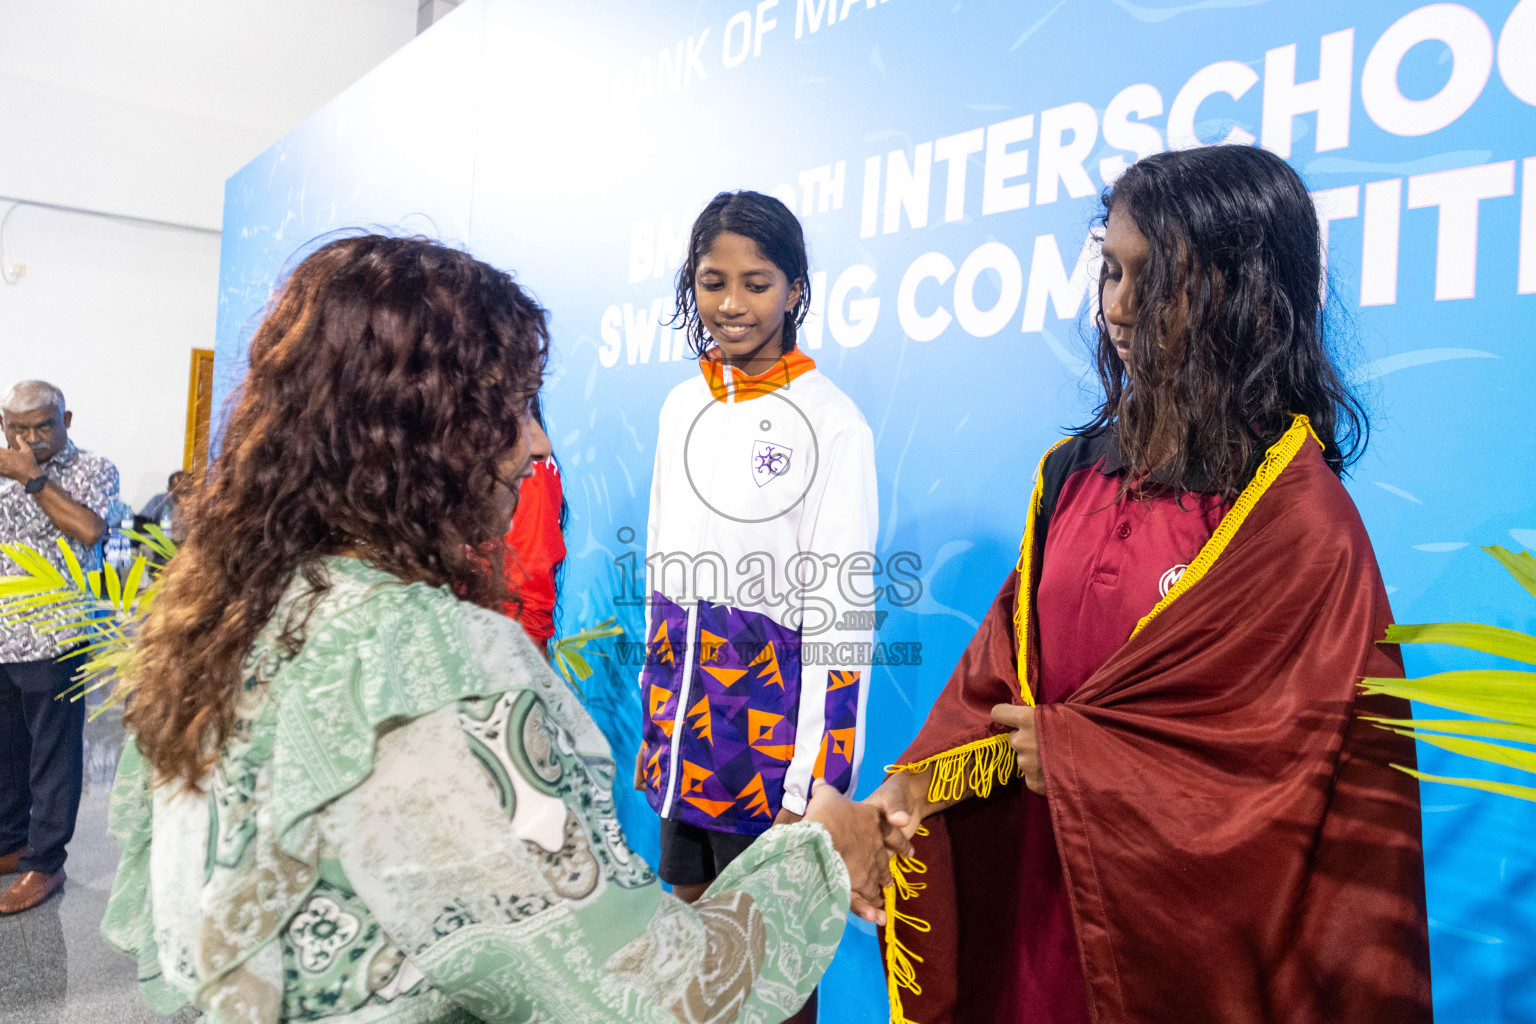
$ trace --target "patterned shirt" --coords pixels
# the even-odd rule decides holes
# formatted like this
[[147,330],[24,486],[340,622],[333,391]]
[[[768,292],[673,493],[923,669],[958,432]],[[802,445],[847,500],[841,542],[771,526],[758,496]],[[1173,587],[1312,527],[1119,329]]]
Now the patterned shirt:
[[[0,480],[0,543],[29,545],[62,571],[66,565],[57,541],[65,539],[86,572],[101,568],[100,544],[89,547],[65,535],[31,495],[25,493],[23,484],[5,477]],[[58,488],[105,520],[110,506],[118,497],[119,477],[117,469],[109,460],[67,442],[64,450],[39,467]],[[19,621],[13,616],[0,614],[0,664],[51,659],[78,637],[78,631],[59,633],[40,632],[31,624]],[[19,575],[23,571],[8,557],[0,556],[0,575]]]

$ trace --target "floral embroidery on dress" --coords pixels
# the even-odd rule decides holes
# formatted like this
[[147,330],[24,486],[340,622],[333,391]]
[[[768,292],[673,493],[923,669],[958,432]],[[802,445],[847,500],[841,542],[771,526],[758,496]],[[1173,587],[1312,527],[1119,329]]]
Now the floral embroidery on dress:
[[322,1019],[365,1006],[391,1002],[414,987],[421,977],[418,971],[407,971],[404,952],[383,931],[370,908],[354,892],[342,866],[333,859],[322,860],[320,881],[284,933],[282,939],[284,970],[283,995],[286,1019],[297,1021]]
[[724,889],[695,902],[692,915],[666,903],[659,909],[644,933],[614,954],[604,968],[667,1005],[682,1024],[720,1024],[736,1020],[759,978],[767,955],[767,931],[761,910],[749,893]]
[[271,762],[274,717],[267,696],[268,680],[290,658],[269,650],[264,642],[270,642],[270,630],[264,631],[244,664],[245,678],[236,704],[234,723],[223,754],[209,773],[208,795],[209,821],[204,883],[210,882],[216,868],[237,869],[257,832],[256,811],[265,801],[263,769]]
[[702,969],[690,981],[684,994],[672,1007],[680,1020],[702,1024],[735,1020],[760,974],[766,955],[766,929],[761,912],[750,894],[728,890],[700,899],[693,907],[705,924],[707,942]]
[[306,971],[313,974],[323,973],[335,959],[338,953],[356,938],[360,930],[359,918],[343,912],[334,900],[317,895],[312,897],[288,929],[288,938],[297,951],[299,964]]

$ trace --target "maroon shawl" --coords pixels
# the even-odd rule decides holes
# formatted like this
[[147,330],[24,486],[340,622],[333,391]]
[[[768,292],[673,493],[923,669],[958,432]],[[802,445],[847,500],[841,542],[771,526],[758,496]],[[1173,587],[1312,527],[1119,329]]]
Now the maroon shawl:
[[[1039,707],[1036,719],[1051,816],[1094,1022],[1418,1024],[1432,1019],[1417,781],[1389,765],[1415,765],[1414,743],[1365,722],[1362,716],[1409,717],[1405,701],[1358,695],[1359,679],[1403,674],[1398,649],[1380,644],[1391,613],[1370,543],[1355,507],[1298,418],[1177,587],[1116,654],[1064,702]],[[1028,870],[1016,840],[1027,797],[1008,778],[1007,762],[981,741],[1002,732],[989,718],[994,703],[1022,703],[1014,616],[1017,586],[1005,587],[900,764],[963,771],[984,793],[929,819],[907,887],[899,885],[885,939],[894,1018],[933,1024],[997,1020],[1001,993],[1011,993],[1005,949],[1030,910],[1018,904],[1019,872]],[[1041,495],[1037,487],[1021,568],[1033,595],[1045,532],[1033,523]],[[1022,671],[1033,689],[1038,656],[1029,652]],[[1025,600],[1026,652],[1037,643]]]

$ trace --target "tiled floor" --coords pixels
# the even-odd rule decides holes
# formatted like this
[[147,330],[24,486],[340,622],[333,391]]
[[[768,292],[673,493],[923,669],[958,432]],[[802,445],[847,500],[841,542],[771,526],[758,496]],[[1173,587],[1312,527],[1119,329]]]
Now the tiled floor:
[[[0,918],[0,1024],[147,1024],[164,1020],[146,1009],[138,993],[133,961],[107,946],[98,931],[116,869],[117,849],[106,830],[108,796],[123,737],[119,715],[112,711],[86,724],[85,786],[75,836],[68,848],[67,881],[61,894],[22,914]],[[175,1019],[179,1023],[196,1019],[195,1012],[185,1011]],[[15,876],[0,876],[0,885],[8,885]]]

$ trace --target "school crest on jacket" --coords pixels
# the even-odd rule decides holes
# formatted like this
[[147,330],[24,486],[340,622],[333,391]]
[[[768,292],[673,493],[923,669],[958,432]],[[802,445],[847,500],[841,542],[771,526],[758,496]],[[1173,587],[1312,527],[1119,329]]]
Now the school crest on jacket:
[[754,481],[760,487],[782,476],[788,471],[791,458],[793,454],[791,450],[768,441],[758,440],[753,443],[751,454],[751,464]]

